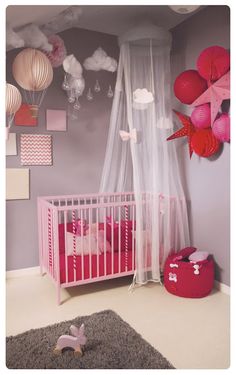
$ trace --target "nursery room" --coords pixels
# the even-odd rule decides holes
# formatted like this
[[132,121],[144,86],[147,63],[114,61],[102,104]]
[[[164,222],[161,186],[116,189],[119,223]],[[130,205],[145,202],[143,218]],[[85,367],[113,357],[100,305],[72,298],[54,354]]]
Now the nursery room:
[[69,5],[9,5],[6,9],[6,269],[6,329],[5,366],[10,369],[228,369],[231,363],[230,354],[230,8],[225,5],[85,5],[81,3]]

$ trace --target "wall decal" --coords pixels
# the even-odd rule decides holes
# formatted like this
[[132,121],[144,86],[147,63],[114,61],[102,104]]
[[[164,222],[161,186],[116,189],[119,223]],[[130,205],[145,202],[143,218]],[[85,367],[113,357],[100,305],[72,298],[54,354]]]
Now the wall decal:
[[30,109],[30,105],[23,103],[18,111],[16,112],[15,117],[15,125],[18,126],[37,126],[37,119],[36,117],[32,117],[32,113]]
[[52,165],[52,135],[21,134],[21,165]]
[[13,156],[17,155],[16,137],[16,133],[9,133],[8,140],[7,138],[6,145],[6,155],[9,156]]
[[29,199],[29,169],[11,168],[7,168],[6,171],[6,200],[23,199]]
[[47,130],[52,131],[65,131],[67,130],[66,121],[66,111],[64,110],[51,110],[49,108],[46,112],[46,122]]

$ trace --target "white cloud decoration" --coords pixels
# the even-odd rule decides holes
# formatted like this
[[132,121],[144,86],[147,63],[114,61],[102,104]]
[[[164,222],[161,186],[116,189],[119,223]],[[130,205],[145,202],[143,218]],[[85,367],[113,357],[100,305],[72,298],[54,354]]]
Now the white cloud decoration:
[[7,47],[8,49],[15,48],[19,48],[24,47],[25,43],[23,39],[15,32],[9,24],[7,24],[6,31],[6,41]]
[[63,60],[63,65],[64,71],[72,76],[72,77],[77,78],[81,78],[82,76],[83,69],[79,61],[75,58],[73,54],[69,55]]
[[154,98],[153,94],[145,88],[142,89],[138,88],[133,93],[133,100],[135,103],[142,104],[148,104],[153,102]]
[[117,69],[117,61],[113,58],[109,57],[105,51],[100,47],[93,53],[93,55],[92,56],[87,58],[84,62],[83,65],[86,70],[91,70],[95,71],[104,70],[111,72],[115,72]]
[[31,25],[27,25],[21,29],[17,32],[18,36],[24,41],[24,46],[39,49],[41,49],[48,52],[51,52],[53,48],[52,44],[48,43],[48,39],[44,33],[40,30],[38,26],[34,24],[29,24]]

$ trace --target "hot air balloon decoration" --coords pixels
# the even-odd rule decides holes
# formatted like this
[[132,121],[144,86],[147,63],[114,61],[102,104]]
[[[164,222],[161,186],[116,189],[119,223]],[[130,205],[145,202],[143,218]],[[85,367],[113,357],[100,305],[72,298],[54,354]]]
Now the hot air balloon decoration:
[[38,117],[38,110],[42,102],[46,92],[46,90],[51,83],[53,78],[53,69],[51,64],[47,56],[42,52],[36,49],[28,48],[23,50],[15,57],[12,68],[13,76],[18,85],[23,89],[23,95],[26,102],[30,107],[32,113],[32,117]]
[[15,114],[21,106],[22,100],[21,94],[17,87],[11,84],[7,83],[6,84],[6,100],[5,102],[6,106],[7,126],[7,140],[8,138],[9,131],[14,119]]

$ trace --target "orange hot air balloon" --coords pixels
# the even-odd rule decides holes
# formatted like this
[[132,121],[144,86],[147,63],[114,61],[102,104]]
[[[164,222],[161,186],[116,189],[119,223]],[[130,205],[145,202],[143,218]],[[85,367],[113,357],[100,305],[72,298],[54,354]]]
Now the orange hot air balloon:
[[6,107],[7,125],[7,139],[8,137],[9,130],[12,124],[15,114],[21,106],[22,100],[21,94],[17,87],[11,84],[7,83],[6,84],[6,96],[5,103]]
[[23,50],[15,57],[12,68],[13,76],[19,86],[23,89],[23,93],[25,97],[27,104],[30,105],[33,117],[37,117],[38,113],[38,109],[42,102],[44,96],[48,87],[51,83],[53,78],[53,69],[51,64],[49,60],[45,54],[38,50],[30,48],[27,48]]

